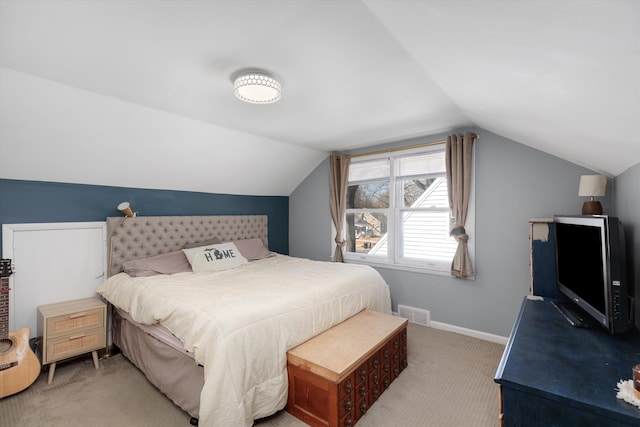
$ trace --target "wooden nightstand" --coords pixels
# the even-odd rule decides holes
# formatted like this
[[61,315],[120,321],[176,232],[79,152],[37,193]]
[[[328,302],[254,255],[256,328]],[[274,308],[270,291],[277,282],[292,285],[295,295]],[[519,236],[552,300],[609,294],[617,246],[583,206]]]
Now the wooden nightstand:
[[96,298],[88,298],[79,300],[39,306],[38,311],[38,335],[42,337],[41,345],[42,365],[50,364],[48,379],[48,384],[52,383],[57,361],[92,352],[95,369],[99,368],[97,350],[106,347],[106,304]]

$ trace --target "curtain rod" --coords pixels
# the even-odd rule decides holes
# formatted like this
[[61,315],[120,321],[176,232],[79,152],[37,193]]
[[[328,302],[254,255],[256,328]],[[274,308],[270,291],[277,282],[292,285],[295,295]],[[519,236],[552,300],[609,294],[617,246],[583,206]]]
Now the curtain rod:
[[[439,140],[441,141],[436,141],[412,145],[408,146],[385,149],[363,153],[356,154],[350,155],[345,155],[349,158],[352,158],[373,155],[385,153],[389,153],[394,152],[426,147],[436,145],[443,144],[447,142],[447,140]],[[475,134],[472,134],[472,137],[477,140],[479,136]]]

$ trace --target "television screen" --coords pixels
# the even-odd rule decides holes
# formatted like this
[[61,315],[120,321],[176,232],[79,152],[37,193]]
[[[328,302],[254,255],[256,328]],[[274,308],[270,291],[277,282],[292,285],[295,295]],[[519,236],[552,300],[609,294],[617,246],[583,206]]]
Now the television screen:
[[602,228],[584,225],[564,224],[556,224],[557,230],[557,247],[558,281],[575,293],[600,313],[606,313],[605,302],[605,278],[603,262],[603,253]]

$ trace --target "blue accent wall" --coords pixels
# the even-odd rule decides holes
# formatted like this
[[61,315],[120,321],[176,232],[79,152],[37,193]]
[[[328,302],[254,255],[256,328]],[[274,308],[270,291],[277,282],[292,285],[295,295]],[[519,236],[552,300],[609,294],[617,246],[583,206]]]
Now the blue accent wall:
[[264,214],[268,215],[269,229],[269,250],[288,255],[289,198],[285,196],[255,196],[218,194],[194,192],[144,189],[91,185],[0,179],[0,224],[25,223],[104,221],[109,216],[119,216],[116,206],[121,202],[126,201],[130,202],[133,209],[140,216],[205,215],[245,215]]

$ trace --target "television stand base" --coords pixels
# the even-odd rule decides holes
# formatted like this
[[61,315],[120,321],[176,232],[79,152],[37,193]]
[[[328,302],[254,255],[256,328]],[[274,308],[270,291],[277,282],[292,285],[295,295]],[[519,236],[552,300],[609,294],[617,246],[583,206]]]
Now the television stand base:
[[550,303],[559,311],[572,326],[584,328],[593,328],[598,325],[585,311],[568,301],[559,301],[555,300]]

